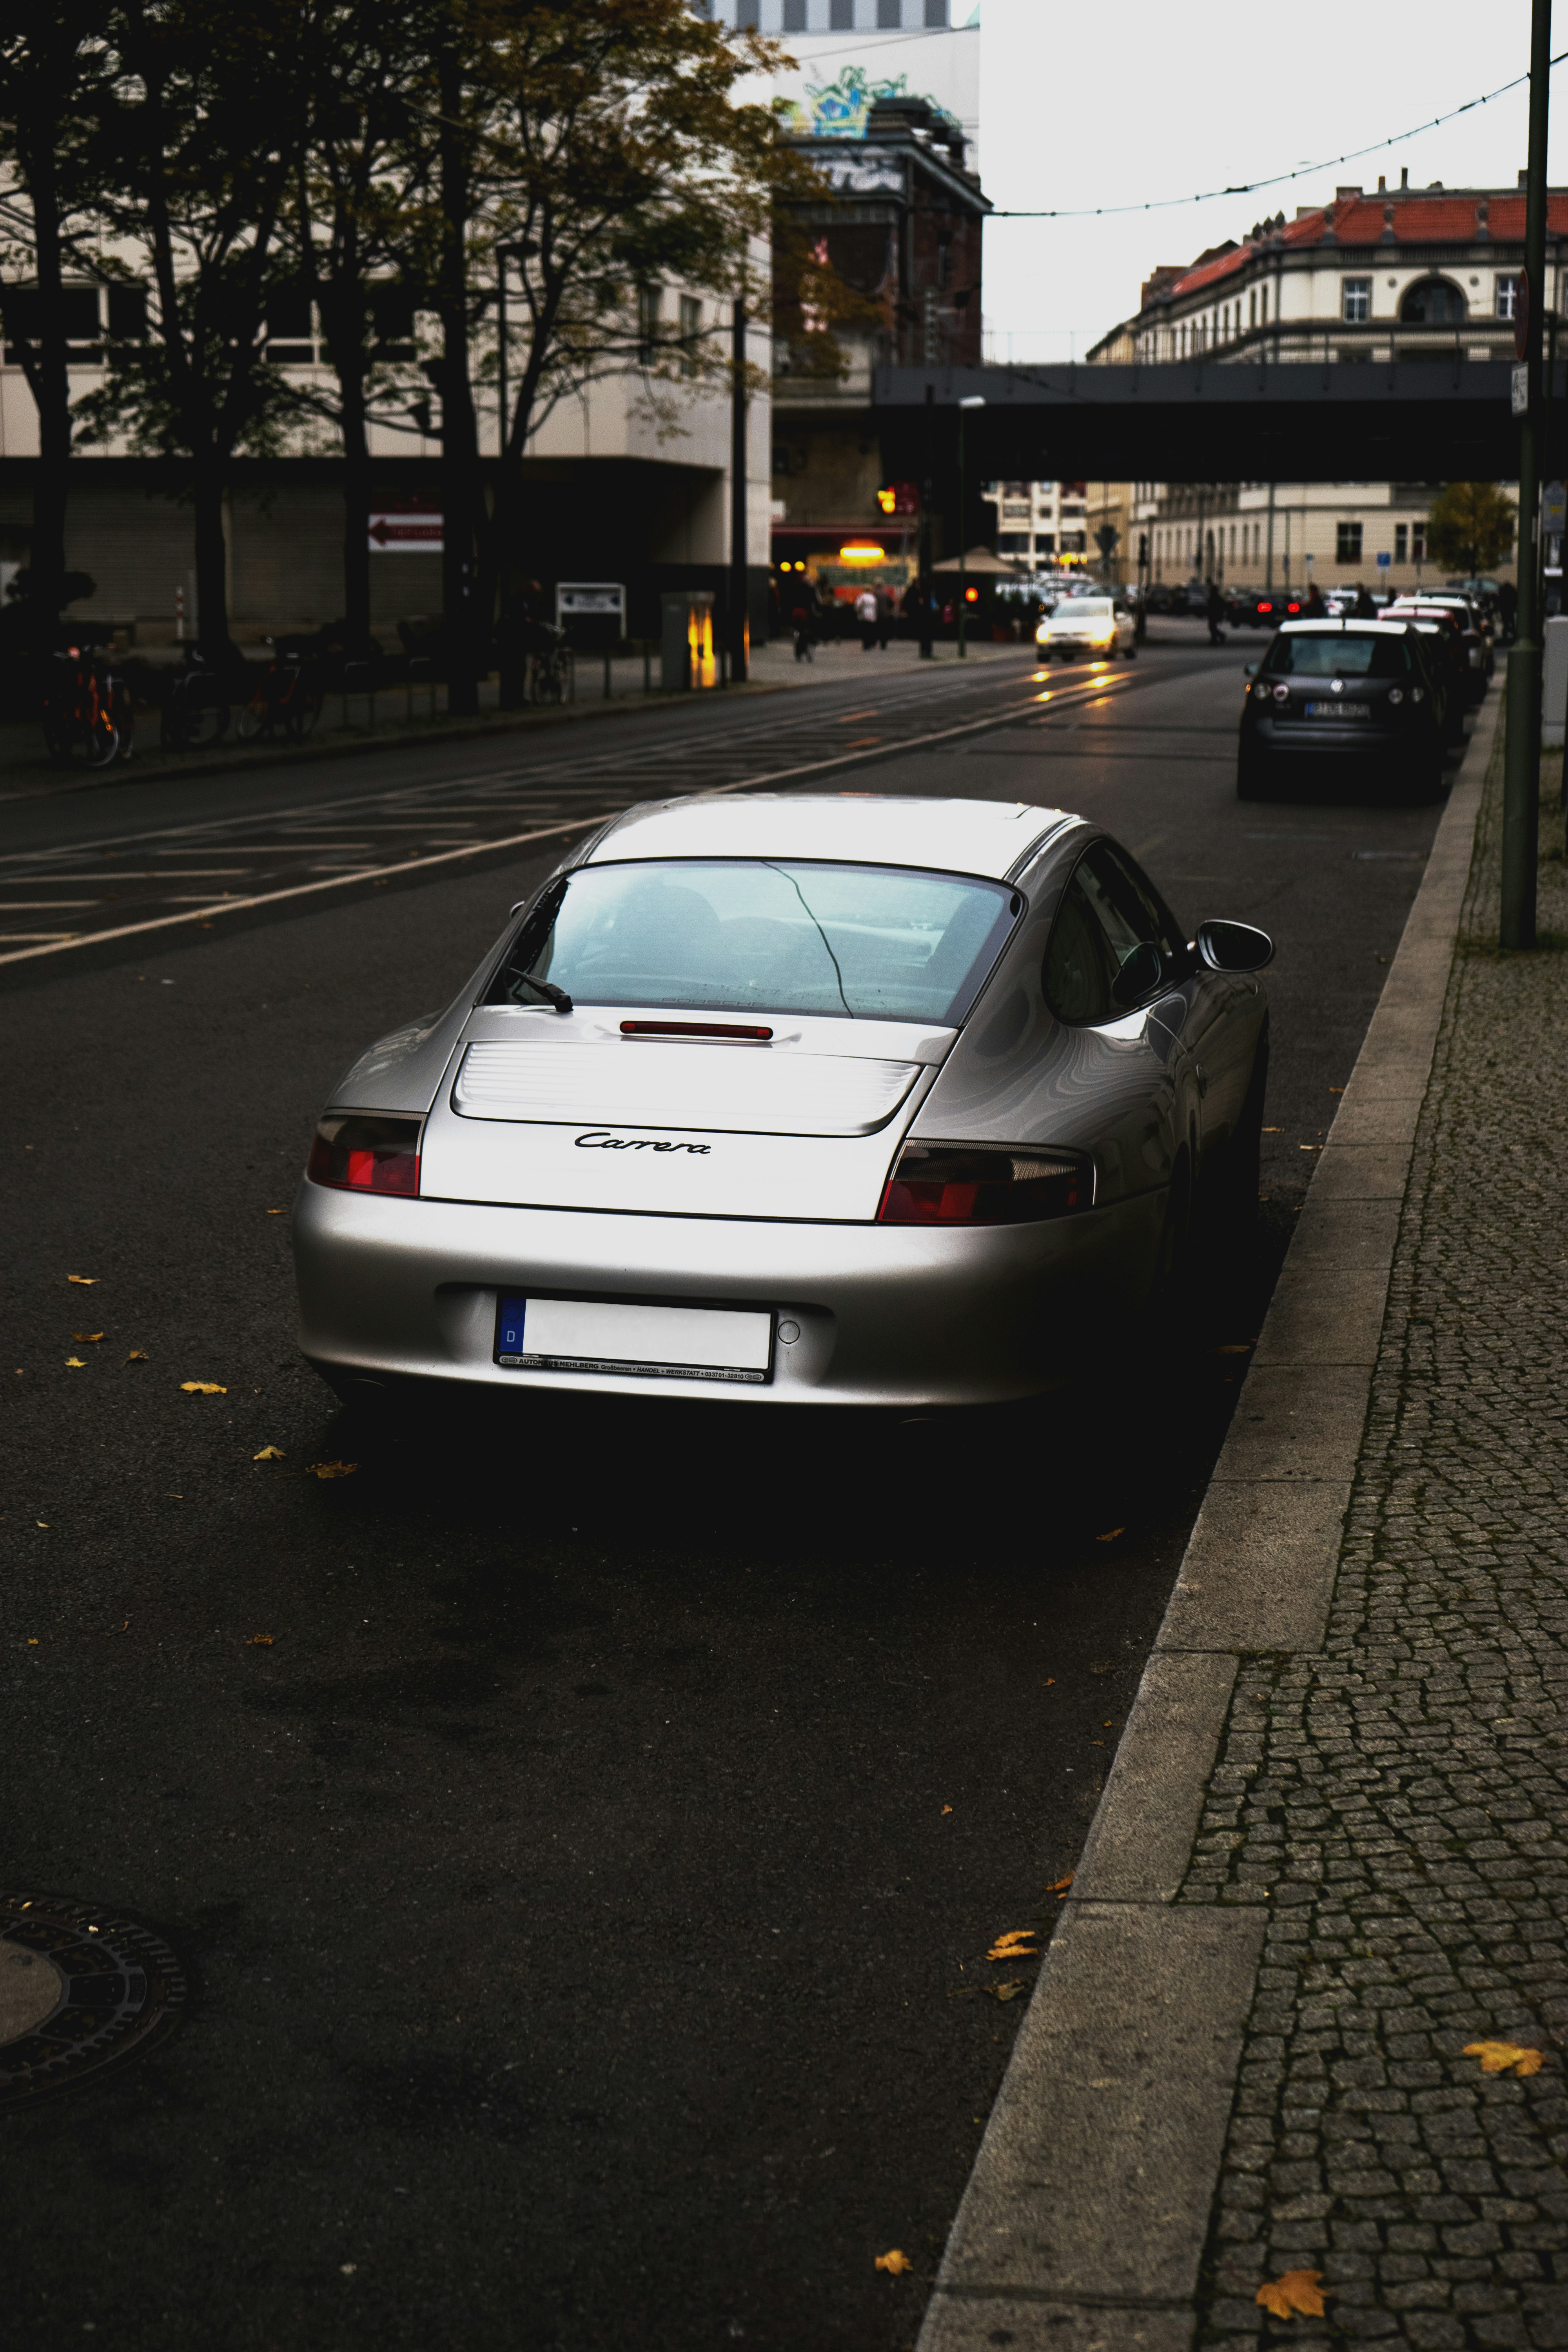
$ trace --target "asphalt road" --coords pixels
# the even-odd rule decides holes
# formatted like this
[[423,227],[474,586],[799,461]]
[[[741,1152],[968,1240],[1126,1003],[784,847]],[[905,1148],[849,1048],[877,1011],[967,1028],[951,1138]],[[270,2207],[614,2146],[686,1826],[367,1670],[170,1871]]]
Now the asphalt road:
[[[363,1042],[451,992],[542,865],[538,852],[393,891],[370,886],[226,928],[57,959],[7,991],[6,1231],[4,1708],[8,1884],[126,1908],[163,1929],[192,1968],[196,1997],[183,2032],[132,2067],[10,2120],[5,2267],[16,2335],[38,2347],[557,2347],[563,2352],[723,2346],[846,2352],[909,2346],[1022,2008],[978,1990],[1034,1975],[984,1958],[997,1933],[1049,1919],[1052,1885],[1071,1869],[1224,1428],[1248,1340],[1418,880],[1436,812],[1235,801],[1234,732],[1245,646],[1156,648],[1093,705],[1053,702],[1006,728],[856,771],[854,788],[996,795],[1076,807],[1104,822],[1145,860],[1186,922],[1217,913],[1261,922],[1278,940],[1266,1205],[1257,1243],[1211,1296],[1182,1358],[1156,1363],[1130,1331],[1125,1371],[1072,1406],[890,1426],[699,1406],[457,1411],[390,1440],[353,1427],[294,1350],[286,1211],[318,1107]],[[914,2264],[897,2279],[872,2267],[893,2246]]]

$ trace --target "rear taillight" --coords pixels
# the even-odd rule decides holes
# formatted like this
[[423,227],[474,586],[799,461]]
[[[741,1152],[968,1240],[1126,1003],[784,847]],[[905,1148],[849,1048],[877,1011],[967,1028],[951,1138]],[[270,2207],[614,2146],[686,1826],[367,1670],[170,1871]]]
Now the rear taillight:
[[931,1143],[906,1143],[886,1186],[877,1219],[880,1223],[931,1225],[990,1224],[1034,1222],[1070,1214],[1093,1205],[1093,1164],[1086,1156],[1052,1150]]
[[307,1171],[310,1180],[321,1185],[413,1197],[419,1192],[421,1122],[416,1119],[353,1113],[328,1116],[320,1121],[311,1149]]

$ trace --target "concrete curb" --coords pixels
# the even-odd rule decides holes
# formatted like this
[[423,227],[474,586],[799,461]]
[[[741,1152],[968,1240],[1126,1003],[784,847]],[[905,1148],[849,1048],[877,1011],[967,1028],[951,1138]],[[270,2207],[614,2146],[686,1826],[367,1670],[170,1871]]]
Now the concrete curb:
[[951,2235],[919,2341],[919,2351],[1188,2352],[1195,2330],[1198,2274],[1268,1917],[1263,1906],[1178,1906],[1242,1656],[1321,1648],[1362,1437],[1416,1127],[1442,1017],[1500,697],[1491,696],[1479,716],[1383,992],[1321,1159],[1244,1386]]

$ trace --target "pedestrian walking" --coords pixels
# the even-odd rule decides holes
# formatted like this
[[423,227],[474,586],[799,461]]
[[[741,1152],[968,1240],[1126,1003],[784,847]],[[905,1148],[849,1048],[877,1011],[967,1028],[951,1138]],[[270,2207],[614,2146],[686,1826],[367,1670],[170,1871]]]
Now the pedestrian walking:
[[1515,583],[1505,581],[1500,584],[1498,600],[1502,633],[1505,640],[1511,642],[1517,632],[1518,593]]
[[855,607],[856,616],[859,627],[863,652],[871,651],[876,644],[879,615],[878,598],[875,590],[868,585],[856,599]]
[[887,650],[895,624],[897,608],[890,590],[884,585],[877,592],[877,638],[879,650]]
[[1356,585],[1355,601],[1352,610],[1352,617],[1360,619],[1377,617],[1377,608],[1364,584],[1358,582]]
[[1326,606],[1321,591],[1315,581],[1310,584],[1303,609],[1306,617],[1319,619],[1326,617]]
[[1226,617],[1226,607],[1216,583],[1211,581],[1208,586],[1205,607],[1209,641],[1212,645],[1222,645],[1226,642],[1222,625]]
[[814,662],[813,647],[820,606],[814,583],[807,578],[802,578],[795,583],[791,619],[795,661]]

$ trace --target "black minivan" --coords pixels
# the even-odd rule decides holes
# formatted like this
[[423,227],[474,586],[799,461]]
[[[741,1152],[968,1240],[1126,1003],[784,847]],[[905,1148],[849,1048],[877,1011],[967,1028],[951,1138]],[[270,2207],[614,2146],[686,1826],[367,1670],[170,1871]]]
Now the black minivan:
[[1416,628],[1402,623],[1347,619],[1289,622],[1276,634],[1260,662],[1249,671],[1239,739],[1237,796],[1258,800],[1291,781],[1352,787],[1377,798],[1421,800],[1441,792],[1447,696]]

